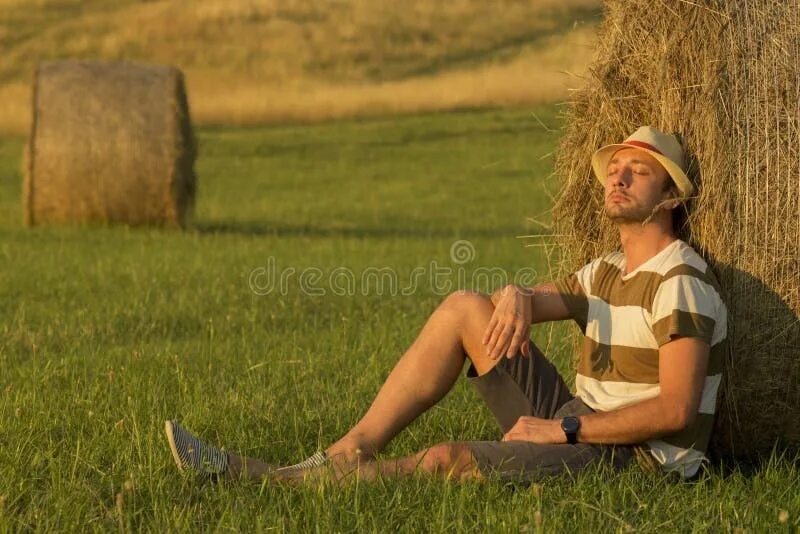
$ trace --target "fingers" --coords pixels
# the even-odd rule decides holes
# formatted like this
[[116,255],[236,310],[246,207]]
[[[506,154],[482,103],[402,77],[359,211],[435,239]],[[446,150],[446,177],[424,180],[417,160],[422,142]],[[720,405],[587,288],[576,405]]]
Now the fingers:
[[506,357],[510,358],[517,354],[518,351],[526,338],[524,330],[522,324],[518,323],[516,326],[516,329],[506,352]]
[[529,416],[521,416],[511,428],[504,435],[501,441],[532,441],[533,436],[531,433],[531,428],[530,423],[536,421],[536,418]]
[[495,331],[500,333],[490,343],[490,350],[489,354],[490,358],[495,359],[499,358],[505,351],[511,338],[514,333],[514,323],[507,323],[496,328]]
[[[505,327],[504,323],[501,322],[498,318],[493,315],[492,321],[493,325],[490,333],[488,341],[486,344],[487,355],[491,358],[493,355],[494,349]],[[496,315],[498,312],[495,312]]]
[[482,342],[486,346],[489,342],[496,326],[498,322],[498,320],[496,316],[497,312],[495,311],[492,316],[486,329],[483,337]]
[[522,354],[526,357],[530,358],[532,355],[532,353],[530,345],[530,338],[525,337],[527,338],[525,340],[522,344],[521,348]]
[[497,305],[484,332],[482,341],[485,347],[489,358],[495,360],[504,355],[510,359],[522,349],[523,356],[530,356],[529,337],[530,322],[524,310],[520,310],[519,297],[512,301],[504,300]]
[[485,341],[484,344],[486,349],[487,355],[491,357],[492,351],[497,338],[499,336],[502,329],[502,325],[496,320],[494,318],[487,329],[488,339],[486,334],[484,337]]
[[502,437],[501,441],[505,442],[514,441],[527,441],[525,434],[520,429],[512,428]]
[[522,431],[525,426],[525,416],[521,416],[509,430],[503,435],[502,441],[511,441],[518,440],[522,439]]
[[485,333],[483,342],[486,347],[488,356],[493,359],[497,359],[502,355],[511,358],[521,351],[524,356],[528,357],[531,355],[529,333],[525,327],[524,321],[515,320],[514,322],[505,324],[493,318]]

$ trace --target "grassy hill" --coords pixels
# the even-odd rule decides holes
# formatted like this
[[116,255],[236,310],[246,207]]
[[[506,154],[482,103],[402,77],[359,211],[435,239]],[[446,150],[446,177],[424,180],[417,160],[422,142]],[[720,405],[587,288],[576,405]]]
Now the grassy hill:
[[239,0],[154,1],[0,0],[0,131],[24,133],[29,121],[30,83],[38,61],[56,58],[103,58],[173,64],[185,70],[194,118],[202,123],[256,123],[273,121],[316,120],[339,117],[473,107],[520,105],[564,99],[590,59],[595,28],[600,16],[601,0],[459,0],[450,2],[371,0]]

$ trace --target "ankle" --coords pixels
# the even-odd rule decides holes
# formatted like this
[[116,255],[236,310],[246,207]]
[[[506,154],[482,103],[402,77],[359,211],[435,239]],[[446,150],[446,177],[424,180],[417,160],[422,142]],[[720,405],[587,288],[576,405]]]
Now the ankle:
[[347,462],[370,461],[374,459],[377,452],[374,447],[365,441],[354,437],[345,436],[341,439],[332,445],[325,451],[328,456],[332,458],[338,458]]

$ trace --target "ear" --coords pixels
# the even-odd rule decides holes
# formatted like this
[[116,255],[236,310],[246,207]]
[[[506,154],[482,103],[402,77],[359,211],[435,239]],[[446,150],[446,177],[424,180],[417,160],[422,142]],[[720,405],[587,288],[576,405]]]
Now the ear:
[[683,204],[685,200],[675,186],[673,186],[668,190],[667,197],[661,204],[666,209],[672,210]]

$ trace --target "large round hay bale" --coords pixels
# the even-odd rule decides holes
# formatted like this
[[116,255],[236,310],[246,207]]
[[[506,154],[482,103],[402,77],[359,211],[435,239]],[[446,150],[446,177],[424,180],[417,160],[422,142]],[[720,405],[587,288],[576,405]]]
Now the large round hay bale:
[[768,0],[651,3],[641,0],[608,0],[598,39],[598,49],[585,86],[577,92],[571,107],[555,170],[565,181],[554,211],[555,233],[562,235],[563,262],[558,276],[618,246],[618,233],[602,213],[602,191],[590,173],[589,155],[601,145],[621,140],[639,126],[649,124],[680,135],[690,153],[691,176],[698,190],[691,202],[684,236],[709,262],[720,280],[729,312],[728,333],[730,351],[711,450],[723,455],[752,456],[782,446],[798,447],[800,440],[800,196],[800,12],[797,3]]
[[182,227],[193,210],[195,187],[194,162],[195,150],[182,74],[176,68],[97,61],[57,61],[40,64],[35,76],[33,96],[33,122],[27,149],[23,188],[25,220],[27,224],[110,222],[136,225],[147,224]]

